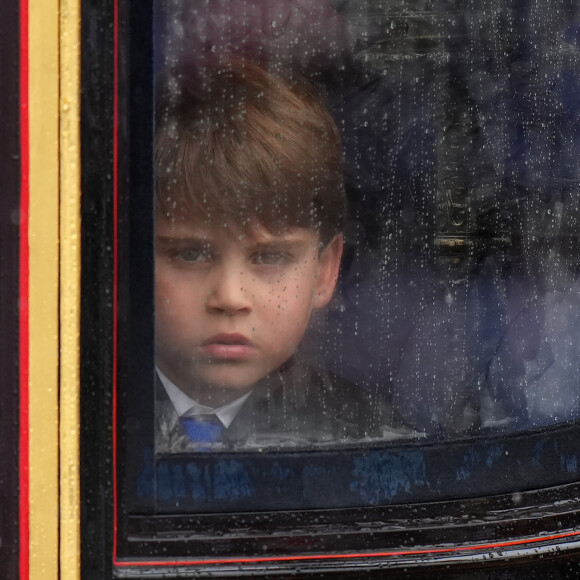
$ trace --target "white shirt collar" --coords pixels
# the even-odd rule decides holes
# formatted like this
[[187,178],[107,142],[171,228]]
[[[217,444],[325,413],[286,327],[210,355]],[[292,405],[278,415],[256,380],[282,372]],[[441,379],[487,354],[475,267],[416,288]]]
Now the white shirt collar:
[[251,391],[219,408],[213,408],[203,405],[192,399],[187,395],[165,375],[158,367],[155,367],[161,382],[179,417],[186,413],[197,414],[215,414],[220,420],[227,429],[251,393]]

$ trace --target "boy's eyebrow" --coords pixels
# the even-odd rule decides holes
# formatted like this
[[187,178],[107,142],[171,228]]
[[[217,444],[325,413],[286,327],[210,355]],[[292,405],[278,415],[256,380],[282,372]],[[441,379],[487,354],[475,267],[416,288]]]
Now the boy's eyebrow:
[[211,243],[205,236],[193,236],[189,234],[184,236],[175,235],[169,236],[155,236],[155,243],[158,243],[168,245],[177,243],[181,244],[194,243]]
[[257,245],[283,245],[287,244],[292,245],[307,242],[302,232],[290,232],[278,234],[266,233],[261,233],[247,236],[247,238]]
[[[239,240],[241,244],[251,246],[261,247],[280,246],[292,246],[310,242],[301,235],[296,233],[289,233],[285,234],[262,234],[258,236],[252,235],[245,235]],[[167,235],[155,235],[155,243],[168,245],[175,244],[200,243],[211,244],[213,240],[210,236],[203,234],[197,235],[189,233],[181,235],[179,234]]]
[[247,244],[250,247],[259,249],[268,248],[274,248],[278,249],[291,248],[309,244],[310,242],[300,239],[295,239],[291,240],[279,240],[257,241],[254,240]]

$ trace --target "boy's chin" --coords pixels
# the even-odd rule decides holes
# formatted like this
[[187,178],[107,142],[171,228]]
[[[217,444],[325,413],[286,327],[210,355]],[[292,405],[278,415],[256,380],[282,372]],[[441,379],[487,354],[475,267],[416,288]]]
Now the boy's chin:
[[241,396],[252,389],[257,382],[263,377],[261,376],[255,376],[252,374],[240,373],[239,369],[221,369],[211,372],[199,373],[200,382],[205,388],[208,394],[221,392],[225,397],[229,396],[232,401]]

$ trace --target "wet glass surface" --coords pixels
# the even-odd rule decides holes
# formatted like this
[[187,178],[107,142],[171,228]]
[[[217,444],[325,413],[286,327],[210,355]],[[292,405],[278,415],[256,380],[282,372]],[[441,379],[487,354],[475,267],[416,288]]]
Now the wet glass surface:
[[246,0],[190,2],[181,0],[156,4],[156,351],[155,447],[158,453],[243,449],[324,447],[358,443],[505,434],[575,420],[579,415],[580,282],[578,278],[579,161],[578,8],[572,3],[547,1],[450,1]]

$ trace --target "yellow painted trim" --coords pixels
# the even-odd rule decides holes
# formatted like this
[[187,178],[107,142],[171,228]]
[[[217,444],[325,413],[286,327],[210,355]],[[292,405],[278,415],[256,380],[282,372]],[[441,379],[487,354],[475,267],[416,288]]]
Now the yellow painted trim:
[[60,0],[60,232],[60,265],[61,269],[60,286],[60,496],[61,521],[60,536],[60,579],[65,580],[78,580],[80,576],[80,508],[79,463],[79,400],[80,388],[79,365],[80,295],[80,133],[79,129],[80,111],[80,0]]
[[30,135],[30,212],[29,216],[30,282],[29,306],[30,366],[29,388],[30,396],[29,412],[30,426],[29,434],[30,550],[30,580],[57,580],[59,535],[58,433],[59,295],[59,249],[58,245],[59,223],[59,192],[58,153],[59,127],[58,109],[59,89],[58,0],[29,0],[29,103]]

